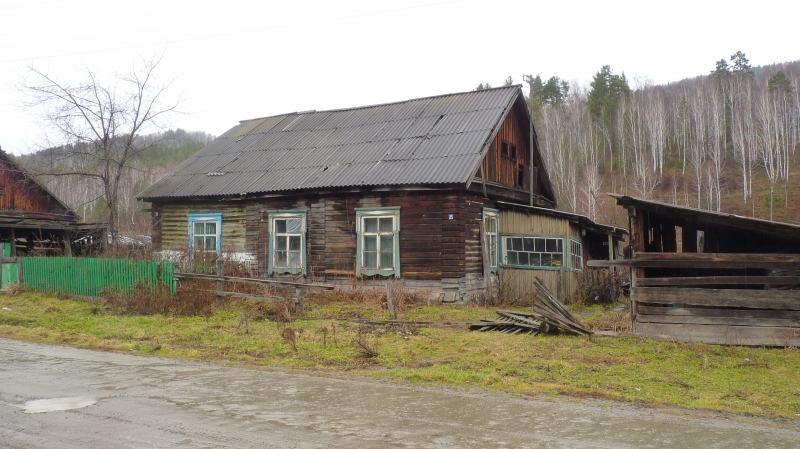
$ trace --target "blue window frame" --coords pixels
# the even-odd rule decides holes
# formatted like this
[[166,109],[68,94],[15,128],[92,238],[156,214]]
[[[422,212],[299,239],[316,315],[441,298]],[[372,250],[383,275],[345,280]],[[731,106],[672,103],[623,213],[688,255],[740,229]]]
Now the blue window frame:
[[488,252],[490,263],[490,271],[493,273],[499,273],[498,253],[499,223],[499,210],[488,208],[483,208],[483,217],[485,240],[488,248]]
[[268,210],[269,230],[270,238],[269,242],[268,269],[269,274],[278,273],[307,274],[306,265],[306,244],[307,210]]
[[559,270],[566,265],[565,237],[561,236],[535,235],[502,235],[501,243],[502,249],[502,266],[517,268],[552,270]]
[[214,251],[218,254],[221,253],[222,213],[206,213],[204,214],[188,214],[189,230],[189,249],[195,251]]
[[356,262],[356,276],[362,276],[380,275],[400,277],[399,237],[400,229],[400,207],[383,207],[381,208],[356,208],[357,253]]

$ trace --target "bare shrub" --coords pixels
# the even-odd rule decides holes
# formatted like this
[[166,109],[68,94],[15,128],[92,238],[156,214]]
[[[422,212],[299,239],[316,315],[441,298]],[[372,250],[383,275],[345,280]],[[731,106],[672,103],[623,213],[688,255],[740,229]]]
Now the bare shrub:
[[371,329],[367,326],[362,325],[357,328],[356,334],[351,341],[351,345],[357,350],[360,357],[369,359],[377,357],[379,354],[374,341],[370,341]]
[[285,328],[282,333],[282,337],[286,342],[290,344],[294,352],[298,352],[296,344],[296,335],[295,331],[291,328]]
[[628,280],[628,275],[619,271],[611,271],[607,269],[596,269],[598,270],[587,269],[582,272],[577,274],[577,284],[574,299],[575,303],[580,304],[613,303],[622,295],[623,283]]
[[105,292],[103,296],[107,299],[107,305],[111,313],[132,315],[171,314],[186,316],[193,316],[202,315],[208,317],[216,305],[216,297],[208,288],[208,282],[197,281],[199,282],[185,282],[175,295],[170,295],[168,287],[164,284],[154,285],[148,283],[138,282],[132,292],[121,292],[115,291]]

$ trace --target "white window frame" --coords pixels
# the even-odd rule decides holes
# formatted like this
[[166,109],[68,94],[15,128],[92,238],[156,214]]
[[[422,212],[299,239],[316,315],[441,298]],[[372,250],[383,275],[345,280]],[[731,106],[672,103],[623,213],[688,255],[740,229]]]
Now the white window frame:
[[[509,234],[503,234],[500,240],[502,249],[502,261],[501,265],[505,267],[542,270],[559,270],[568,266],[565,263],[567,259],[565,240],[565,236],[545,235],[531,235]],[[527,259],[532,254],[539,254],[539,264],[521,263],[519,258],[521,253],[525,253]],[[517,251],[515,248],[509,248],[509,239],[522,239],[522,250]],[[547,240],[553,240],[556,245],[556,251],[547,251]],[[544,239],[543,245],[544,245],[543,251],[539,251],[537,247],[537,239]],[[543,265],[540,260],[544,259],[544,255],[550,256],[550,265]],[[525,241],[527,239],[532,239],[532,250],[528,250],[529,248]],[[553,264],[554,256],[560,257],[560,264]],[[509,260],[509,252],[513,252],[516,259]],[[560,252],[558,248],[559,243],[561,247]]]
[[[201,213],[199,214],[187,214],[188,220],[189,250],[198,251],[209,252],[213,250],[216,254],[221,254],[222,222],[222,213]],[[201,223],[205,226],[212,223],[215,224],[215,234],[211,234],[205,232],[199,235],[204,237],[204,247],[199,249],[195,247],[195,225]],[[215,237],[215,248],[211,249],[207,249],[205,246],[205,237],[211,237],[211,236]]]
[[[400,207],[382,207],[378,208],[355,208],[356,214],[357,247],[356,260],[356,276],[371,276],[376,275],[400,277],[400,250],[399,246],[400,224]],[[392,253],[393,267],[381,267],[381,235],[392,235]],[[377,268],[366,268],[364,263],[365,251],[365,238],[368,236],[376,236],[376,262]],[[392,218],[392,228],[391,233],[379,230],[374,233],[369,233],[365,232],[365,219],[377,218],[379,224],[381,218]]]
[[573,270],[578,271],[583,271],[583,262],[582,241],[574,238],[569,238],[570,246],[570,266]]
[[[286,273],[307,275],[306,260],[307,210],[268,210],[269,233],[268,271],[269,275]],[[281,220],[295,220],[300,219],[300,228],[294,232],[288,232],[288,228],[282,233],[277,232],[276,221]],[[286,266],[282,266],[278,265],[277,240],[281,237],[286,237]],[[298,252],[291,250],[291,237],[299,237],[300,244],[299,253],[299,265],[295,266],[290,266],[291,252]]]
[[[488,208],[483,208],[483,219],[485,234],[485,240],[488,246],[488,251],[490,259],[490,271],[493,273],[499,273],[499,244],[500,232],[499,210]],[[489,224],[493,219],[495,223],[494,233],[492,232]]]

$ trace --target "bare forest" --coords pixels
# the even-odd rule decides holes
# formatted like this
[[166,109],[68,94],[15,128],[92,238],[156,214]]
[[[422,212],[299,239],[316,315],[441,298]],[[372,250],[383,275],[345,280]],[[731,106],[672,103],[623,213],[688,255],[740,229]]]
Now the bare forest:
[[595,220],[623,225],[628,222],[604,193],[619,193],[704,209],[785,221],[800,221],[800,187],[796,171],[798,128],[800,124],[800,62],[795,62],[752,68],[744,54],[738,51],[729,61],[720,60],[710,74],[665,85],[655,85],[645,79],[628,80],[623,73],[617,75],[607,65],[597,73],[588,87],[567,83],[555,76],[544,82],[539,75],[523,77],[532,92],[529,102],[547,169],[557,194],[560,209],[584,214]]

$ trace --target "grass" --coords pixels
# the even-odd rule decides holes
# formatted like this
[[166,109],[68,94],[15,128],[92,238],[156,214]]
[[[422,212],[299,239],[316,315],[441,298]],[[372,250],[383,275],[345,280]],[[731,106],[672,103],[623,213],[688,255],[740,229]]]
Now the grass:
[[[528,395],[567,395],[718,411],[795,420],[800,420],[800,352],[796,348],[780,349],[733,347],[659,341],[634,337],[619,337],[551,335],[537,336],[471,332],[462,327],[372,326],[332,319],[344,317],[388,318],[379,302],[355,304],[326,300],[315,304],[312,298],[307,304],[306,319],[290,322],[283,327],[265,319],[266,306],[250,302],[229,302],[206,317],[185,317],[158,315],[136,316],[110,314],[104,305],[27,292],[0,296],[0,337],[21,339],[95,349],[236,364],[251,367],[275,366],[411,382],[456,385]],[[494,314],[494,308],[405,305],[401,306],[400,319],[422,321],[469,321]],[[621,318],[599,306],[579,311],[588,323],[618,323]],[[297,351],[286,338],[286,328],[292,329]],[[363,349],[364,345],[373,351],[370,357]]]

